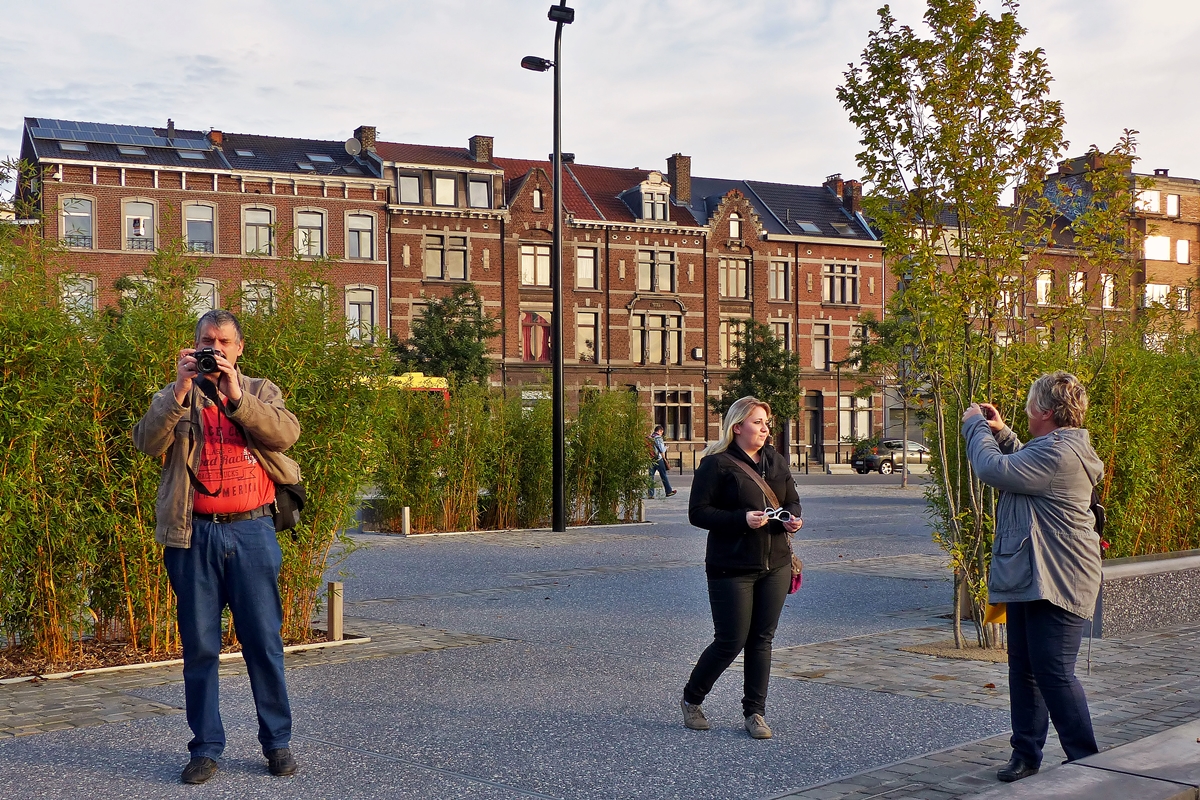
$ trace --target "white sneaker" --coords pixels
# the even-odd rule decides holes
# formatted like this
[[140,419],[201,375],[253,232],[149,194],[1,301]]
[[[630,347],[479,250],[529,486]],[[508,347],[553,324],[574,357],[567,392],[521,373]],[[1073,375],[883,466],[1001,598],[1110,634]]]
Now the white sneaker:
[[745,718],[745,727],[751,737],[757,739],[768,739],[772,738],[772,731],[761,714],[753,714]]

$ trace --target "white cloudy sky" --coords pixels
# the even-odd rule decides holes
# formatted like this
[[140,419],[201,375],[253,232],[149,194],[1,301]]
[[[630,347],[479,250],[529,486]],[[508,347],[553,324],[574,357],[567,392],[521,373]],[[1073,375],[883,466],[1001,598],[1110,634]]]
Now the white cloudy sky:
[[[343,140],[360,124],[375,124],[382,140],[464,146],[471,134],[493,134],[500,156],[543,157],[550,151],[550,76],[519,69],[524,54],[552,55],[553,26],[545,17],[550,0],[216,0],[187,4],[120,0],[43,0],[5,3],[0,56],[0,156],[17,154],[23,116],[162,126],[170,116],[179,127]],[[673,151],[692,155],[695,174],[812,184],[834,171],[855,178],[856,137],[834,95],[843,70],[860,53],[882,0],[574,0],[578,20],[564,32],[564,148],[586,163],[662,168]],[[1200,74],[1200,3],[1195,0],[1031,0],[1019,11],[1031,44],[1045,47],[1055,79],[1054,94],[1065,102],[1072,152],[1112,144],[1125,126],[1141,130],[1142,171],[1165,166],[1175,175],[1200,178],[1200,149],[1193,144],[1200,122],[1195,86]],[[893,0],[900,21],[919,23],[922,0]]]

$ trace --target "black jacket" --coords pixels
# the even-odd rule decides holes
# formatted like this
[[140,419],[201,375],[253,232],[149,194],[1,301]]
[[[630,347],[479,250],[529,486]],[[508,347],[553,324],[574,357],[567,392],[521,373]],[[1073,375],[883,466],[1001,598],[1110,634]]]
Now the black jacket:
[[727,451],[704,457],[695,473],[689,501],[689,520],[693,526],[708,530],[706,565],[710,570],[767,570],[790,563],[790,550],[785,529],[780,522],[773,520],[761,528],[751,530],[745,519],[747,511],[763,511],[771,504],[755,481],[736,464],[735,460],[743,461],[762,476],[786,510],[799,517],[801,508],[794,480],[784,458],[768,444],[762,448],[758,465],[733,442]]

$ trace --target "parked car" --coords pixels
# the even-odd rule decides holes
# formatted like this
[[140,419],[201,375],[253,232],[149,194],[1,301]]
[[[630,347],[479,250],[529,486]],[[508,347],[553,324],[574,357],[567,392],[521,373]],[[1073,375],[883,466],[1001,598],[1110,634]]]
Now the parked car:
[[[904,457],[902,440],[883,440],[869,451],[854,456],[851,463],[854,469],[860,474],[877,471],[881,474],[890,474],[902,465]],[[930,450],[925,445],[907,440],[908,463],[926,463],[930,458]]]

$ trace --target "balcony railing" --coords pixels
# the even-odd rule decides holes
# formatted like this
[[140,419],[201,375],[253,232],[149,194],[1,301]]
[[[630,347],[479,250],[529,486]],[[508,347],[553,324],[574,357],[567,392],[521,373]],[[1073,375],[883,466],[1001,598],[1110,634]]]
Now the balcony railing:
[[66,234],[62,240],[65,246],[75,248],[81,248],[92,249],[92,236],[79,234]]
[[211,241],[196,240],[188,242],[188,250],[192,252],[210,253],[214,253],[214,243]]
[[128,237],[126,249],[138,251],[153,251],[155,248],[154,239],[151,237]]

